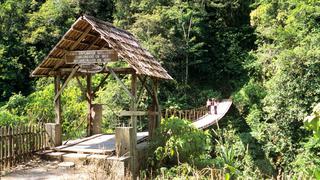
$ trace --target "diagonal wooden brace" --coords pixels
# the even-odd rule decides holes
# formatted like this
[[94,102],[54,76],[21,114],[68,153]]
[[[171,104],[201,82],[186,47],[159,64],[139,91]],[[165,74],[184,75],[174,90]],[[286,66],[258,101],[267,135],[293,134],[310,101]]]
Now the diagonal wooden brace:
[[133,95],[128,89],[126,86],[120,79],[112,69],[108,67],[105,68],[112,74],[112,75],[122,87],[125,91],[130,97],[131,99],[135,101],[135,97]]
[[70,74],[67,79],[64,83],[61,88],[57,93],[54,98],[54,102],[56,101],[63,91],[64,89],[72,78],[79,68],[77,65],[75,68],[73,68],[72,72]]

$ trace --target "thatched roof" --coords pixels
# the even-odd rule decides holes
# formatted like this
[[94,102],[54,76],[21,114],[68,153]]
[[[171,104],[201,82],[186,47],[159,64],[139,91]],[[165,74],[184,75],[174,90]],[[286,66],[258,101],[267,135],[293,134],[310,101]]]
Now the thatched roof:
[[166,79],[173,79],[156,59],[145,49],[141,47],[141,46],[135,37],[129,32],[114,26],[110,23],[97,19],[91,16],[84,15],[79,18],[50,52],[38,67],[32,72],[32,76],[50,76],[54,75],[54,72],[62,68],[69,68],[73,66],[65,63],[64,56],[67,51],[80,50],[114,49],[122,59],[125,61],[139,74]]

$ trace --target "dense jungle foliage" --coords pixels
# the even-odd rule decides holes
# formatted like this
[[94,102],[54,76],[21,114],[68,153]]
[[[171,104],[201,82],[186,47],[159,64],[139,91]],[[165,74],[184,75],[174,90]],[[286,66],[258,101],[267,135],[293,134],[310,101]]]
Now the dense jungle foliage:
[[[207,167],[222,170],[226,178],[274,178],[281,176],[288,178],[300,178],[305,177],[320,178],[320,5],[319,0],[141,0],[98,0],[94,1],[76,0],[0,0],[0,125],[12,125],[22,123],[50,122],[54,120],[53,101],[54,92],[52,78],[30,78],[30,74],[73,23],[82,14],[88,14],[112,23],[133,33],[140,41],[161,63],[175,80],[162,82],[160,88],[160,100],[163,108],[173,108],[184,109],[202,106],[208,97],[232,98],[235,104],[218,126],[204,131],[195,130],[188,121],[172,118],[163,121],[158,133],[164,135],[153,143],[155,152],[150,158],[150,167],[164,177],[178,176],[185,177],[202,168]],[[70,82],[62,97],[63,111],[63,128],[66,139],[85,134],[85,125],[87,104],[75,80]],[[126,122],[115,115],[130,101],[113,78],[109,77],[107,83],[96,95],[95,102],[105,104],[103,124],[105,132],[110,132],[115,126]],[[145,108],[149,98],[146,95],[140,105]],[[97,75],[93,80],[93,84],[97,85],[102,77]],[[141,123],[138,128],[145,129],[145,125]],[[196,147],[189,145],[197,141]]]

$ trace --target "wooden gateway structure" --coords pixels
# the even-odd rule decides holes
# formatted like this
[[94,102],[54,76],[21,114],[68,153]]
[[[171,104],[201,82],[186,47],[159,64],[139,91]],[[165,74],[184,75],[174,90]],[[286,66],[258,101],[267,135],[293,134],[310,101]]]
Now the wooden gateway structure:
[[[32,73],[31,77],[54,77],[55,93],[54,101],[56,118],[55,123],[48,127],[50,135],[56,146],[61,145],[61,125],[62,121],[61,114],[61,94],[71,79],[75,77],[80,87],[85,94],[88,102],[88,112],[87,131],[89,136],[94,135],[94,114],[93,112],[94,106],[92,102],[96,92],[104,83],[107,79],[109,75],[113,76],[131,99],[130,109],[121,113],[131,117],[129,125],[133,128],[133,141],[136,142],[137,138],[137,130],[136,126],[137,122],[137,116],[142,115],[149,115],[149,136],[153,135],[154,130],[159,124],[161,113],[159,103],[157,96],[158,90],[158,83],[160,79],[164,79],[171,80],[172,78],[156,59],[145,49],[143,49],[135,37],[127,31],[116,27],[111,24],[87,15],[83,15],[77,20],[40,64]],[[152,111],[138,111],[137,108],[141,93],[145,88],[152,99]],[[101,73],[105,74],[97,88],[93,89],[92,84],[92,76],[97,73]],[[118,75],[121,74],[131,74],[131,88],[127,88]],[[129,67],[123,68],[113,68],[108,66],[108,62],[123,61],[127,63]],[[136,157],[135,150],[129,153],[133,160]],[[81,84],[80,77],[86,78],[86,85]],[[140,93],[138,90],[137,80],[141,82]]]

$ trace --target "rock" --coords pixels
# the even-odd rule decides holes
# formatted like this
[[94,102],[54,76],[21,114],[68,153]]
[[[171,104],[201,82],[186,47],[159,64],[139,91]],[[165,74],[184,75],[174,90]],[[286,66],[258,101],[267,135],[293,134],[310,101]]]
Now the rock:
[[51,169],[57,169],[58,167],[58,165],[56,164],[48,164],[47,163],[46,168]]
[[[6,171],[0,171],[0,177],[3,176],[7,175],[7,172]],[[2,179],[0,178],[0,179]]]
[[63,162],[58,164],[59,169],[67,169],[74,168],[75,167],[75,163],[71,162]]
[[63,161],[68,162],[73,162],[78,165],[82,165],[86,164],[87,160],[87,157],[90,155],[86,154],[81,154],[73,153],[70,153],[63,155]]
[[46,161],[47,160],[62,161],[62,156],[67,153],[59,152],[49,152],[51,153],[46,153],[45,156]]

